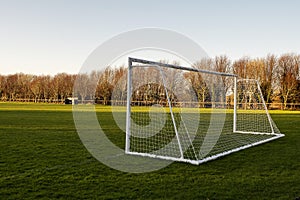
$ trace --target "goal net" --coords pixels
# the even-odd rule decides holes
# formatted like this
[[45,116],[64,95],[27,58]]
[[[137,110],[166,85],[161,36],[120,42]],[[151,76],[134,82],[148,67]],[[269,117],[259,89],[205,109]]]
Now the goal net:
[[126,138],[125,152],[128,154],[146,156],[177,161],[188,162],[194,164],[198,164],[247,148],[279,138],[283,136],[278,129],[269,114],[258,83],[256,80],[239,79],[233,74],[217,72],[162,63],[133,58],[129,58],[127,89]]

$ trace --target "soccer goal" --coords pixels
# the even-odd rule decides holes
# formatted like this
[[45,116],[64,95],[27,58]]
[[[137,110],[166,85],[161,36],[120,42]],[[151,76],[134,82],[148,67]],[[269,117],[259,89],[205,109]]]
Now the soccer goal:
[[126,138],[125,153],[130,154],[198,164],[244,149],[276,139],[283,136],[276,126],[268,112],[258,81],[247,79],[240,79],[234,74],[217,72],[209,70],[150,61],[133,58],[129,58],[128,63],[126,131]]

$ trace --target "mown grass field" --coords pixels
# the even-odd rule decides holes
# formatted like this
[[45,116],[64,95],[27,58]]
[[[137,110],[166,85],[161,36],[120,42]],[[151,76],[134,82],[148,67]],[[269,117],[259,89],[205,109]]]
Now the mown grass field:
[[[53,199],[57,198],[66,199],[294,199],[300,196],[300,112],[278,111],[271,111],[272,118],[280,129],[286,136],[275,141],[235,153],[225,157],[198,166],[182,163],[174,163],[158,171],[148,173],[134,174],[117,171],[104,165],[91,156],[81,142],[75,128],[72,116],[72,106],[64,105],[9,103],[0,103],[0,199]],[[119,146],[124,146],[125,134],[117,128],[113,120],[109,107],[97,106],[97,115],[105,127],[110,139]]]

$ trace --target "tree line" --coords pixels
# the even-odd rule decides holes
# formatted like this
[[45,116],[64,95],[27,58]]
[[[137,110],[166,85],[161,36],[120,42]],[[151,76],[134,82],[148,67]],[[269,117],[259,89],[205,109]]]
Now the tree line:
[[[88,74],[74,74],[60,73],[53,76],[47,75],[36,75],[20,73],[9,75],[0,75],[0,101],[21,101],[62,103],[67,97],[76,96],[81,100],[85,100],[89,99],[102,104],[109,104],[115,87],[122,87],[122,91],[126,90],[126,82],[118,84],[119,80],[127,74],[127,70],[124,66],[116,68],[108,67],[101,71],[94,71]],[[264,98],[267,103],[281,103],[284,109],[288,108],[292,104],[300,104],[300,55],[291,53],[278,56],[270,54],[262,58],[254,58],[244,57],[238,60],[232,61],[225,55],[217,56],[211,59],[204,59],[194,64],[193,68],[206,69],[222,72],[237,74],[239,78],[254,79],[259,81],[263,94]],[[204,102],[208,100],[208,89],[203,81],[203,77],[185,73],[184,76],[190,83],[197,96],[199,102]],[[149,98],[154,98],[145,96],[145,90],[156,90],[160,93],[163,93],[160,85],[152,84],[141,88],[138,93],[133,93],[133,99],[138,100]],[[73,87],[76,81],[82,83],[77,86],[81,88],[74,95]],[[153,72],[144,73],[143,77],[146,81],[147,77],[153,76]],[[124,92],[123,97],[126,96]]]

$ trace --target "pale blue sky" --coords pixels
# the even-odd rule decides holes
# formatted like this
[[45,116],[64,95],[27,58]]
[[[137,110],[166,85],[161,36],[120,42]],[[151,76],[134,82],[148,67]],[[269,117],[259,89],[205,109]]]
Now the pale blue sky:
[[137,0],[84,1],[68,0],[0,0],[0,74],[9,74],[19,72],[38,74],[55,74],[59,72],[77,73],[80,67],[89,54],[104,41],[120,33],[134,29],[146,27],[154,27],[170,29],[188,36],[202,46],[210,56],[225,54],[234,60],[243,56],[262,57],[270,53],[280,54],[289,52],[300,53],[300,8],[300,1],[267,1],[225,0],[197,1],[153,0],[149,1]]

